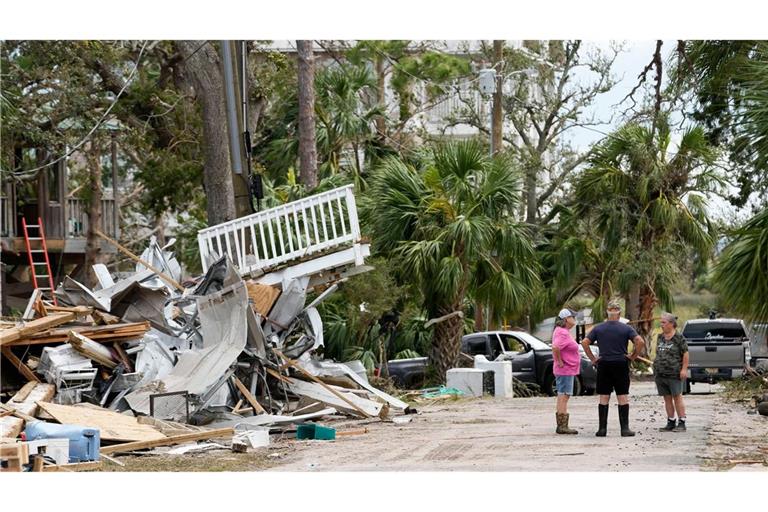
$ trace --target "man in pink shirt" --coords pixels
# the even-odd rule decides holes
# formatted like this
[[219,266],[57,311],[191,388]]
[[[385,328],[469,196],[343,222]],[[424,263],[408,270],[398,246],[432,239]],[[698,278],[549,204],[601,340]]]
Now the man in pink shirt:
[[574,381],[580,370],[580,356],[577,341],[570,335],[570,330],[576,323],[573,312],[566,308],[560,311],[556,320],[552,338],[553,364],[553,371],[556,380],[557,400],[556,410],[557,434],[578,434],[577,430],[569,428],[569,415],[567,411],[567,404],[570,397],[573,393]]

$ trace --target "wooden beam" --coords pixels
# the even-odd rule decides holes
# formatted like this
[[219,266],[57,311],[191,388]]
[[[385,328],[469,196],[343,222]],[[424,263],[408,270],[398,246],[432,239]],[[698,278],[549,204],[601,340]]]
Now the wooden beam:
[[126,353],[119,342],[114,342],[113,346],[120,360],[124,365],[126,369],[126,372],[131,373],[134,371],[133,366],[131,362]]
[[37,385],[35,381],[29,381],[11,398],[11,402],[24,402],[31,392]]
[[99,453],[108,454],[126,452],[143,449],[179,444],[192,441],[204,440],[225,437],[231,437],[234,433],[234,428],[223,428],[200,432],[178,435],[158,440],[126,443],[102,447]]
[[243,396],[253,408],[254,411],[262,414],[266,412],[261,405],[257,402],[256,398],[252,395],[248,389],[237,377],[233,375],[232,379],[237,388],[239,389]]
[[43,467],[43,472],[67,472],[90,471],[100,469],[102,465],[102,461],[93,461],[91,462],[87,462],[58,465],[47,465]]
[[123,341],[142,337],[150,328],[150,322],[138,322],[134,323],[124,323],[112,325],[98,326],[75,326],[57,329],[53,329],[37,333],[31,336],[23,338],[7,343],[7,346],[23,346],[43,344],[60,343],[67,341],[69,332],[74,332],[82,334],[95,341],[99,341],[102,343],[111,343],[118,340]]
[[97,229],[93,229],[96,234],[105,240],[133,260],[143,265],[156,274],[164,281],[172,286],[179,291],[184,291],[184,289],[179,283],[169,276],[165,274],[160,270],[142,259],[120,244]]
[[70,312],[63,312],[54,314],[28,322],[19,327],[0,331],[0,346],[30,336],[34,334],[71,321],[75,319],[76,315]]
[[41,382],[38,376],[27,366],[11,351],[10,347],[2,347],[1,349],[2,355],[6,357],[21,374],[29,381],[37,382]]
[[106,347],[97,343],[83,335],[70,330],[68,335],[70,343],[77,352],[110,369],[114,369],[117,365]]

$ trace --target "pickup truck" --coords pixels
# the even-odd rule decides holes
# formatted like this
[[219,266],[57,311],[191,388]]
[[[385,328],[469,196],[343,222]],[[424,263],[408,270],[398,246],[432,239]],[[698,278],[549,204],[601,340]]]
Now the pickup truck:
[[743,374],[744,367],[750,361],[750,340],[747,327],[741,319],[695,319],[687,321],[683,327],[682,334],[688,343],[689,351],[689,376],[686,387],[686,392],[690,392],[690,384],[701,382],[712,383],[725,380],[730,380]]
[[[520,381],[537,385],[550,396],[556,395],[554,377],[552,372],[553,358],[551,347],[531,334],[519,331],[489,331],[470,334],[463,336],[461,344],[461,351],[469,356],[482,355],[489,360],[508,360],[512,362],[512,372],[514,377]],[[403,387],[412,387],[420,385],[423,381],[427,364],[427,357],[388,361],[389,374],[397,385]],[[596,372],[580,347],[581,356],[581,373],[574,386],[574,395],[593,394],[596,386]]]

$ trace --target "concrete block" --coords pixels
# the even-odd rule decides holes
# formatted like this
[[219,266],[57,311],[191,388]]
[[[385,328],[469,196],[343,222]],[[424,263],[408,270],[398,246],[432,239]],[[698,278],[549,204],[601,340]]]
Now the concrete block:
[[494,375],[493,371],[474,368],[455,368],[447,371],[446,380],[446,386],[450,388],[455,388],[460,390],[468,396],[475,397],[481,397],[485,394],[494,394]]
[[490,370],[494,372],[494,396],[504,398],[513,396],[512,371],[512,365],[511,361],[488,361],[486,357],[482,355],[475,355],[474,365],[476,369],[486,370]]

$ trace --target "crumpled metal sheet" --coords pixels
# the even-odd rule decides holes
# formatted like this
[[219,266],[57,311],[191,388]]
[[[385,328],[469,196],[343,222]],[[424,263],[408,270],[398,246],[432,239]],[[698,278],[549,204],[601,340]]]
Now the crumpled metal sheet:
[[340,377],[344,376],[348,377],[361,387],[397,409],[405,410],[408,406],[408,404],[376,388],[345,364],[326,360],[321,361],[313,358],[303,358],[298,361],[306,371],[317,377],[323,376],[334,377]]
[[270,318],[265,327],[264,331],[266,335],[274,333],[279,334],[286,330],[291,326],[298,315],[304,308],[306,300],[306,279],[292,279],[283,284],[282,292],[278,298],[271,311]]
[[[160,247],[155,236],[150,237],[149,246],[141,253],[140,258],[172,278],[178,282],[181,277],[181,267],[172,252],[165,251],[166,248],[173,244],[174,239],[164,247]],[[145,288],[154,290],[167,289],[173,292],[174,290],[171,286],[155,274],[150,278],[142,281],[140,285]],[[137,273],[148,268],[144,265],[137,262],[135,268]]]
[[106,312],[111,312],[114,307],[134,288],[142,281],[155,274],[150,270],[145,270],[125,279],[120,280],[112,286],[95,292],[77,281],[68,276],[65,277],[62,284],[56,291],[56,296],[73,305],[84,305],[91,306]]
[[169,329],[165,314],[165,307],[168,297],[163,289],[157,290],[144,288],[139,286],[134,288],[129,295],[126,295],[119,305],[113,307],[113,311],[125,322],[138,322],[149,321],[153,328],[167,334],[172,334],[172,330]]
[[163,379],[173,368],[175,357],[171,350],[183,348],[184,341],[170,336],[156,330],[152,329],[146,333],[142,339],[143,348],[138,354],[136,358],[135,371],[142,375],[141,379],[134,387],[134,389],[139,389],[150,382]]
[[[247,335],[247,321],[246,310],[249,308],[247,290],[244,282],[241,281],[220,291],[197,299],[200,323],[200,331],[203,341],[203,348],[178,351],[178,361],[171,371],[162,379],[162,388],[164,392],[187,391],[191,394],[201,395],[221,377],[235,361],[246,345]],[[135,411],[147,413],[149,409],[149,395],[157,392],[153,390],[138,390],[126,396],[126,400]]]

